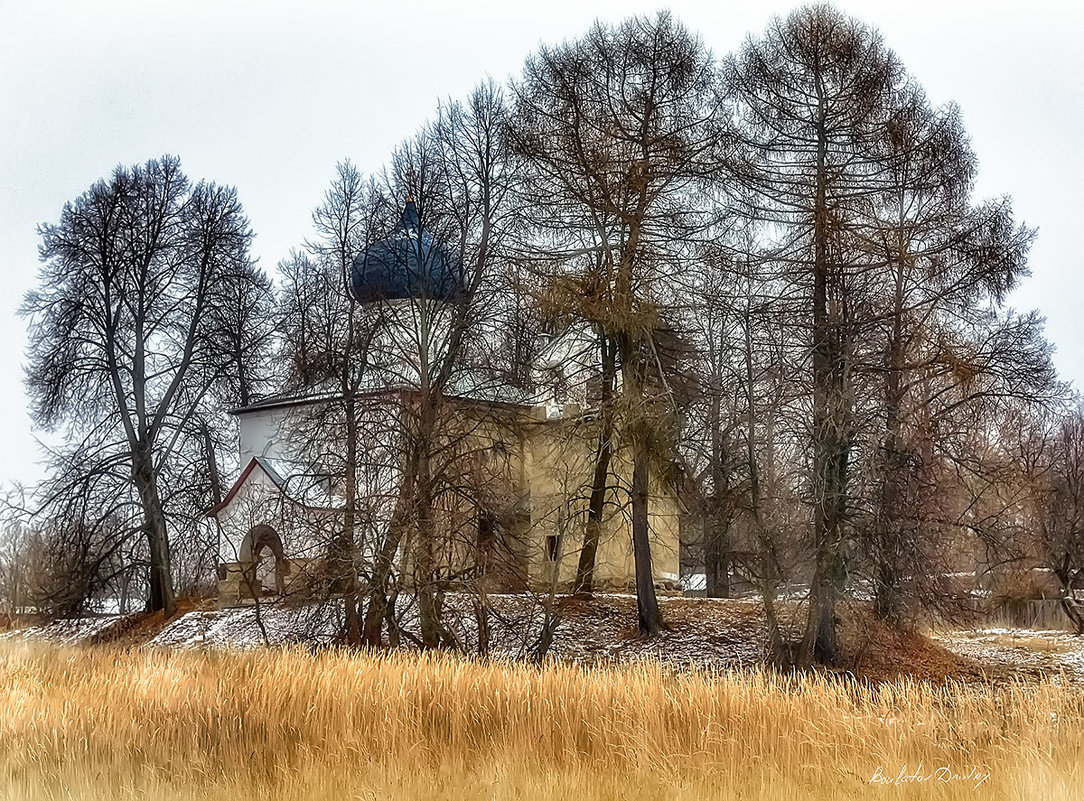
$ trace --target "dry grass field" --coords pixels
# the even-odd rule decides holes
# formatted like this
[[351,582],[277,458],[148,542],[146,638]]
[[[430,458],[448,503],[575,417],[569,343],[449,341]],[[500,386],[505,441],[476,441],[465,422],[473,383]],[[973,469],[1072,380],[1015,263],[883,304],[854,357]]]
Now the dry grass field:
[[828,676],[673,671],[651,661],[618,668],[588,668],[556,663],[540,667],[419,654],[370,655],[296,649],[242,653],[70,647],[11,641],[0,645],[0,798],[9,799],[400,799],[771,799],[922,798],[1084,799],[1084,696],[1079,687],[1053,681],[988,684],[899,680],[871,685]]

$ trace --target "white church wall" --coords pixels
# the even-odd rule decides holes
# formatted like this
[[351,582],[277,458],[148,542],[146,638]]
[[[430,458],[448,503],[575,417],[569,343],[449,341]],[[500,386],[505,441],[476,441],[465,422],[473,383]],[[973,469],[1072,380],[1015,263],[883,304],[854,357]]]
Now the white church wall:
[[280,493],[274,483],[262,469],[255,468],[249,474],[243,485],[239,487],[228,505],[217,513],[221,533],[219,541],[219,562],[230,563],[239,561],[244,538],[253,526],[263,523],[269,523],[273,525],[279,504]]
[[289,418],[289,407],[247,411],[239,415],[239,451],[240,463],[242,470],[254,456],[272,459],[290,459],[294,449],[285,433],[288,429],[286,424]]
[[284,498],[278,488],[259,466],[252,471],[226,507],[217,516],[221,529],[219,545],[219,562],[226,563],[241,561],[245,537],[255,525],[270,525],[279,535],[287,559],[307,559],[319,557],[326,552],[327,544],[341,522],[336,512],[328,510],[311,510],[301,508]]

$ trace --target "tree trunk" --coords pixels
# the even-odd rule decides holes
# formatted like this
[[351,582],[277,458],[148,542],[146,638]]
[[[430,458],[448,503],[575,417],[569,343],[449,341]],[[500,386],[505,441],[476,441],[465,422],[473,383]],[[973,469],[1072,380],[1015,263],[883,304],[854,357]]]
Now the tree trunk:
[[371,647],[381,646],[383,623],[390,608],[387,593],[388,583],[404,530],[404,522],[393,515],[376,561],[368,592],[369,601],[363,623],[362,642]]
[[807,624],[798,659],[806,666],[815,660],[827,664],[834,663],[838,657],[835,607],[843,577],[842,530],[848,467],[848,447],[846,439],[845,354],[842,342],[841,310],[829,312],[829,285],[833,267],[830,249],[833,224],[828,198],[826,112],[821,75],[815,76],[819,104],[818,118],[815,122],[818,140],[814,205],[812,314],[813,414],[813,471],[815,569],[810,588]]
[[413,505],[414,479],[415,471],[412,457],[405,467],[405,472],[396,505],[375,562],[372,576],[368,589],[369,600],[363,624],[362,640],[365,645],[375,647],[381,644],[383,623],[391,608],[387,593],[388,582],[409,516],[409,511]]
[[1073,624],[1077,635],[1084,635],[1084,610],[1082,610],[1079,602],[1070,595],[1065,595],[1061,600],[1061,605],[1066,615]]
[[650,418],[644,395],[643,343],[623,333],[619,341],[622,359],[623,389],[632,418],[628,424],[631,435],[633,454],[633,473],[631,489],[632,532],[639,629],[643,634],[654,635],[662,631],[663,625],[655,591],[652,568],[649,521],[649,507],[651,444],[655,421]]
[[415,566],[415,586],[418,602],[422,645],[426,648],[437,648],[440,643],[441,631],[435,585],[436,575],[435,544],[435,532],[433,528],[432,503],[432,480],[430,474],[428,455],[423,445],[423,452],[419,461],[419,478],[417,490],[417,558]]
[[662,622],[654,586],[651,558],[648,508],[650,453],[641,443],[635,448],[632,487],[632,533],[634,553],[639,629],[643,634],[654,635],[662,631]]
[[356,406],[353,397],[348,396],[345,406],[346,422],[346,456],[344,489],[345,501],[343,527],[337,549],[338,570],[335,578],[341,582],[344,601],[346,643],[354,648],[362,644],[358,586],[358,567],[356,557],[356,539],[355,535],[356,521],[357,486],[357,429]]
[[1062,586],[1060,604],[1064,612],[1075,628],[1075,634],[1084,635],[1084,610],[1076,598],[1073,586],[1080,571],[1073,571],[1069,566],[1069,558],[1067,554],[1061,565],[1054,570],[1054,574],[1059,580]]
[[[705,525],[704,538],[705,591],[708,597],[719,598],[729,598],[731,593],[730,570],[729,528],[719,511],[713,511]],[[713,498],[713,506],[719,503]]]
[[801,648],[800,661],[807,665],[814,661],[829,665],[837,663],[839,656],[837,633],[836,606],[845,577],[845,565],[842,554],[842,517],[845,480],[848,467],[846,453],[841,445],[837,445],[838,449],[825,454],[824,482],[819,489],[821,497],[816,507],[815,531],[819,534],[815,570],[810,589],[807,625]]
[[583,545],[580,552],[573,592],[590,595],[593,591],[595,566],[600,539],[606,492],[608,488],[608,470],[611,453],[610,441],[600,442],[596,458],[587,518],[585,524]]
[[206,422],[202,421],[200,425],[204,445],[211,490],[212,502],[217,506],[223,499],[222,483],[210,430]]
[[133,453],[133,481],[139,494],[144,516],[143,528],[148,544],[150,559],[148,611],[164,611],[167,617],[176,613],[176,600],[173,587],[169,557],[168,533],[154,474],[153,461],[149,447],[143,447]]
[[714,375],[709,423],[711,427],[712,445],[711,463],[713,490],[710,505],[710,512],[704,531],[704,560],[707,597],[730,597],[730,560],[729,527],[727,504],[727,483],[721,413],[721,377]]
[[747,294],[742,327],[744,354],[745,411],[746,415],[745,459],[749,476],[749,501],[754,523],[758,549],[759,581],[767,629],[769,659],[776,664],[788,664],[792,659],[784,644],[775,603],[779,578],[778,561],[771,536],[765,525],[764,506],[761,488],[761,471],[758,453],[760,440],[757,426],[760,421],[769,431],[764,438],[768,453],[766,461],[770,466],[774,461],[772,442],[774,428],[771,412],[760,420],[757,413],[753,358],[752,313],[750,306],[751,296]]
[[777,612],[775,605],[775,594],[776,588],[774,578],[763,578],[762,583],[762,595],[768,639],[767,645],[769,657],[773,664],[781,665],[790,664],[792,655],[788,653],[788,648],[784,645]]
[[603,372],[601,378],[600,405],[600,430],[587,517],[584,533],[584,539],[579,558],[573,592],[589,594],[593,593],[595,564],[600,539],[606,492],[608,488],[609,466],[612,454],[613,420],[613,388],[616,371],[616,357],[614,345],[607,337],[602,337]]
[[834,664],[838,658],[838,645],[836,628],[835,609],[837,598],[834,585],[829,574],[829,558],[821,554],[818,561],[810,591],[806,631],[802,642],[799,662],[804,665],[809,665],[814,661],[828,665]]

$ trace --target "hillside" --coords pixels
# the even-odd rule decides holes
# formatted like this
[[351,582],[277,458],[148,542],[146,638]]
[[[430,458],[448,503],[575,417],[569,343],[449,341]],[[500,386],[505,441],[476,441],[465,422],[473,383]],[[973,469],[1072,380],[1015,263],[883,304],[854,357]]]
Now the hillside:
[[[657,638],[642,639],[635,630],[635,599],[632,595],[604,594],[592,598],[558,597],[553,606],[558,619],[548,656],[557,660],[584,664],[629,662],[644,658],[657,659],[679,669],[695,666],[718,669],[755,666],[766,660],[763,612],[755,599],[660,598],[668,629]],[[1084,681],[1084,641],[1065,633],[1002,628],[909,633],[893,631],[872,619],[864,608],[856,605],[843,608],[841,629],[845,658],[839,670],[876,681],[905,675],[928,680],[991,678],[1063,674],[1073,681]],[[217,611],[207,603],[186,601],[177,617],[167,620],[157,615],[101,616],[20,628],[0,636],[31,638],[69,644],[110,644],[175,649],[244,649],[300,643],[316,646],[334,644],[342,610],[336,603],[245,607]],[[542,608],[525,595],[490,596],[489,655],[500,658],[527,659],[533,655],[544,621]],[[478,628],[468,596],[450,596],[445,600],[450,632],[461,651],[478,653]],[[801,615],[797,602],[782,605],[783,622],[796,627]],[[401,643],[410,648],[414,621],[407,614]]]

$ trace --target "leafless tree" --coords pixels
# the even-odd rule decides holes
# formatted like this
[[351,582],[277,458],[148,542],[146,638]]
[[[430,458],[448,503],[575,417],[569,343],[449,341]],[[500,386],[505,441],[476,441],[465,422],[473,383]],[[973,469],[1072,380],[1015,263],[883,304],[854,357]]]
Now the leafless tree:
[[774,19],[761,39],[751,39],[726,65],[726,81],[736,104],[741,157],[733,161],[732,174],[751,219],[767,221],[776,261],[789,265],[809,301],[802,321],[807,327],[811,367],[810,486],[816,559],[810,595],[810,612],[800,658],[836,659],[835,603],[845,584],[844,546],[850,461],[854,435],[854,366],[856,295],[865,270],[852,239],[864,220],[865,204],[883,190],[881,131],[904,79],[903,68],[874,31],[826,6],[799,9],[785,19]]
[[1064,417],[1051,421],[1038,418],[1019,432],[1022,436],[1018,477],[1020,486],[1026,491],[1027,502],[1024,509],[1036,546],[1036,562],[1052,571],[1061,588],[1061,606],[1079,634],[1084,634],[1084,611],[1078,594],[1084,582],[1084,413],[1078,408]]
[[[363,573],[368,604],[355,622],[348,608],[348,641],[380,644],[385,623],[394,634],[397,625],[393,603],[400,577],[394,571],[409,565],[420,615],[422,644],[431,648],[450,636],[440,623],[440,530],[448,527],[437,512],[445,501],[452,455],[467,437],[446,398],[466,391],[483,400],[518,368],[494,363],[507,327],[498,322],[509,310],[494,289],[508,281],[492,268],[507,228],[503,199],[511,172],[504,132],[505,104],[498,87],[488,82],[477,89],[466,102],[442,106],[436,120],[396,151],[385,174],[365,183],[350,165],[340,165],[339,174],[316,216],[318,238],[288,262],[283,321],[294,386],[311,391],[322,383],[343,409],[330,411],[314,441],[328,442],[328,424],[339,425],[344,453],[329,453],[328,471],[342,487],[346,505],[339,564],[331,570],[353,582]],[[397,236],[420,237],[422,232],[437,244],[414,242],[415,259],[450,258],[460,286],[455,298],[428,296],[425,288],[409,297],[359,299],[348,293],[351,267],[371,246]],[[381,442],[395,452],[386,468],[398,476],[394,506],[366,543],[358,541],[355,530],[370,506],[372,486],[359,478]],[[392,420],[374,413],[374,403],[398,405]],[[409,197],[409,231],[396,232]],[[422,272],[435,266],[411,264],[401,269]]]
[[217,415],[222,397],[239,397],[250,382],[261,352],[269,286],[247,255],[252,234],[234,190],[203,182],[193,186],[184,175],[176,158],[166,156],[139,166],[119,168],[64,207],[59,223],[40,226],[42,269],[38,288],[27,295],[22,311],[30,320],[30,346],[26,380],[36,423],[51,429],[62,429],[80,445],[76,452],[86,463],[70,459],[57,465],[60,480],[94,474],[116,478],[111,493],[117,500],[133,494],[149,560],[149,609],[175,610],[175,595],[170,559],[170,529],[164,493],[172,490],[164,480],[180,454],[191,447],[202,420]]
[[[667,376],[659,370],[658,335],[666,325],[666,282],[708,223],[694,199],[698,189],[710,178],[720,131],[720,109],[713,60],[700,41],[665,13],[653,19],[637,18],[612,27],[598,23],[581,39],[554,48],[544,47],[528,61],[521,78],[515,82],[516,112],[513,122],[514,141],[529,166],[524,200],[531,230],[528,246],[551,274],[549,301],[598,331],[606,366],[612,358],[622,377],[615,432],[632,454],[631,509],[640,629],[653,635],[663,626],[653,585],[648,520],[648,480],[652,459],[668,457],[675,445],[670,437],[672,412]],[[603,425],[596,460],[595,490],[603,489],[614,435]],[[590,550],[581,575],[589,572]],[[604,394],[610,377],[604,368]]]
[[[939,503],[955,494],[933,488],[947,481],[962,442],[946,435],[959,432],[998,397],[1041,397],[1052,381],[1041,338],[1025,335],[1029,320],[1001,315],[997,306],[1022,273],[1032,232],[1014,225],[1008,201],[972,206],[974,162],[955,108],[934,109],[875,30],[826,6],[812,6],[772,22],[762,39],[751,40],[727,63],[726,82],[735,106],[736,153],[729,166],[735,207],[757,230],[756,253],[791,272],[800,304],[795,322],[806,330],[809,365],[809,496],[813,523],[814,564],[808,619],[799,659],[833,661],[838,657],[835,605],[858,566],[852,555],[863,547],[877,565],[873,582],[882,614],[896,616],[904,573],[913,581],[934,556],[935,531],[959,513]],[[1023,346],[1014,355],[1003,347],[1009,340]]]

